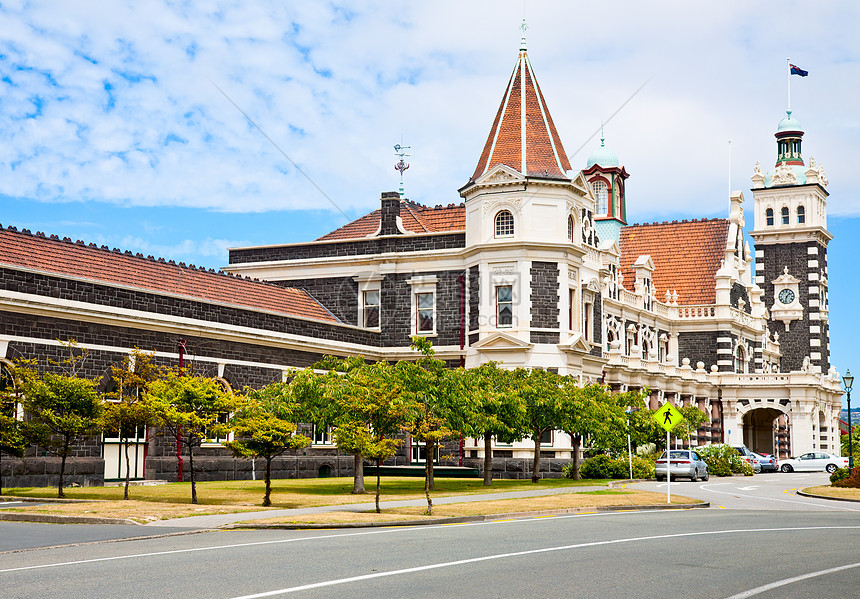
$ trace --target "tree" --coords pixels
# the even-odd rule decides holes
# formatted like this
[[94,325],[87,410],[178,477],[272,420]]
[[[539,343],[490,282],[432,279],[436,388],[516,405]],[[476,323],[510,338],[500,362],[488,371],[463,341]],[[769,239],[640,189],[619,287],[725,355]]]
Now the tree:
[[566,417],[561,377],[557,374],[541,369],[529,369],[521,367],[515,370],[513,375],[516,392],[521,397],[525,407],[525,429],[534,442],[534,454],[532,474],[532,482],[537,483],[540,478],[540,451],[543,434],[553,430],[562,429]]
[[484,469],[483,481],[486,486],[492,485],[492,441],[493,437],[502,442],[512,442],[520,439],[524,436],[525,416],[525,406],[520,396],[514,392],[512,371],[499,368],[496,362],[489,362],[464,372],[465,396],[474,400],[474,408],[467,422],[467,432],[470,436],[484,438]]
[[259,390],[247,390],[245,400],[229,421],[237,440],[223,443],[237,456],[252,458],[264,458],[266,462],[265,477],[265,494],[262,505],[266,507],[271,506],[271,464],[273,459],[290,449],[295,449],[307,446],[311,440],[305,436],[296,434],[297,427],[296,418],[300,408],[289,384],[280,382],[271,384]]
[[703,424],[710,423],[710,419],[706,413],[694,405],[677,407],[684,418],[671,432],[675,437],[680,439],[687,438],[689,443],[690,438]]
[[102,428],[106,431],[116,431],[124,448],[124,455],[126,466],[126,473],[124,485],[124,499],[129,500],[130,472],[130,458],[129,454],[130,434],[136,432],[139,427],[147,427],[155,422],[151,404],[144,401],[144,394],[148,386],[158,376],[158,369],[154,363],[154,353],[145,353],[136,348],[129,355],[124,357],[120,367],[112,366],[112,377],[116,385],[115,391],[106,394],[107,400],[102,417]]
[[452,370],[442,361],[435,358],[432,344],[426,338],[414,336],[410,347],[422,355],[415,361],[400,361],[396,366],[405,396],[411,405],[412,418],[408,430],[414,439],[425,444],[426,449],[425,470],[425,494],[428,506],[427,514],[432,515],[432,502],[430,491],[435,490],[433,464],[437,446],[444,440],[459,436],[467,427],[466,422],[471,411],[468,407],[469,402],[464,391],[462,369]]
[[857,465],[860,460],[860,424],[856,425],[852,423],[851,446],[849,448],[849,438],[848,433],[841,435],[841,455],[846,456],[853,455],[855,465]]
[[50,363],[65,369],[66,373],[60,374],[51,372],[39,373],[34,362],[21,362],[12,371],[22,393],[24,410],[31,416],[30,427],[35,442],[61,459],[58,487],[58,498],[64,498],[64,478],[66,463],[75,442],[82,438],[97,434],[100,429],[100,418],[103,406],[94,381],[78,377],[76,373],[87,353],[78,351],[72,340],[68,344],[72,356],[60,362]]
[[5,454],[11,457],[23,457],[29,443],[24,432],[23,424],[17,417],[16,411],[18,399],[11,374],[4,365],[0,374],[0,495],[2,495],[2,456]]
[[200,376],[183,376],[183,372],[178,369],[167,369],[162,372],[161,378],[150,383],[143,399],[154,415],[156,424],[164,428],[188,450],[190,476],[192,493],[191,504],[198,504],[193,456],[195,450],[206,440],[227,436],[230,430],[226,419],[236,406],[236,400],[232,393],[223,389],[220,383],[213,379]]

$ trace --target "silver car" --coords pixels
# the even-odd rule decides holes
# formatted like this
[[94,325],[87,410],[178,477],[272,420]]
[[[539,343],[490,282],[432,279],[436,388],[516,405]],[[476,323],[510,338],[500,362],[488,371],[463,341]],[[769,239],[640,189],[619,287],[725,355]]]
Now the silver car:
[[691,482],[695,482],[701,477],[702,481],[707,481],[709,477],[707,463],[703,462],[695,451],[687,450],[671,450],[669,463],[667,465],[667,455],[665,451],[656,462],[655,467],[655,474],[657,481],[664,481],[667,475],[667,468],[673,478],[681,477],[686,478],[690,478]]

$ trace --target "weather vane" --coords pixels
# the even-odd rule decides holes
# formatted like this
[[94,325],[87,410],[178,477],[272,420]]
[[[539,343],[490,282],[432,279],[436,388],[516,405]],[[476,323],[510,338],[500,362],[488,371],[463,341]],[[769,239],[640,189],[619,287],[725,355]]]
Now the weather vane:
[[395,155],[399,157],[399,161],[394,166],[395,170],[400,171],[400,184],[399,193],[401,200],[405,195],[404,190],[403,173],[410,167],[409,163],[405,162],[404,158],[411,155],[405,152],[412,147],[402,145],[402,139],[400,144],[394,145]]

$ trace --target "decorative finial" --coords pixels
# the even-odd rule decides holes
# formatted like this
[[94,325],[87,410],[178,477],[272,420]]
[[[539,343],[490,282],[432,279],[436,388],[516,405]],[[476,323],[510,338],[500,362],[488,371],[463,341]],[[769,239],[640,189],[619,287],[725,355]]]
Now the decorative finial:
[[411,147],[402,145],[402,138],[401,140],[401,144],[394,145],[395,155],[399,157],[399,161],[394,166],[395,170],[400,171],[400,183],[399,194],[402,200],[405,196],[403,174],[410,166],[410,164],[405,162],[404,158],[411,155],[404,151]]
[[520,51],[524,52],[527,50],[526,41],[526,31],[528,27],[525,17],[524,17],[520,26],[521,31],[522,29],[522,34]]
[[601,147],[604,147],[605,145],[604,127],[604,123],[605,122],[601,121]]

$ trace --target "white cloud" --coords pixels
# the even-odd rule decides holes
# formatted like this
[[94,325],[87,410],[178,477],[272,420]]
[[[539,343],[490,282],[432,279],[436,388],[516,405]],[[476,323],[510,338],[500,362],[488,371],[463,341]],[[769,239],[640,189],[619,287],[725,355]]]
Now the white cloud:
[[[376,206],[380,191],[398,188],[392,145],[401,139],[412,148],[406,187],[411,198],[430,204],[457,202],[456,189],[470,177],[516,56],[522,3],[511,1],[402,3],[375,1],[339,3],[197,2],[177,5],[153,0],[130,4],[96,2],[4,4],[0,9],[0,194],[48,201],[89,199],[130,205],[176,205],[238,212],[328,207],[328,203],[208,82],[219,84],[341,207],[356,214]],[[773,133],[785,107],[785,56],[809,70],[811,77],[791,81],[795,114],[806,127],[805,157],[815,156],[831,177],[831,213],[860,213],[860,192],[850,175],[859,125],[854,102],[860,80],[858,49],[852,41],[860,24],[856,2],[842,1],[814,7],[799,2],[723,3],[625,2],[613,5],[546,0],[528,4],[530,56],[567,150],[573,152],[645,79],[651,82],[606,128],[608,144],[632,173],[629,186],[631,215],[638,219],[680,212],[693,216],[724,213],[728,192],[728,140],[732,139],[732,188],[747,189],[754,162],[770,165],[775,151]],[[579,168],[597,143],[595,139],[571,160]]]

